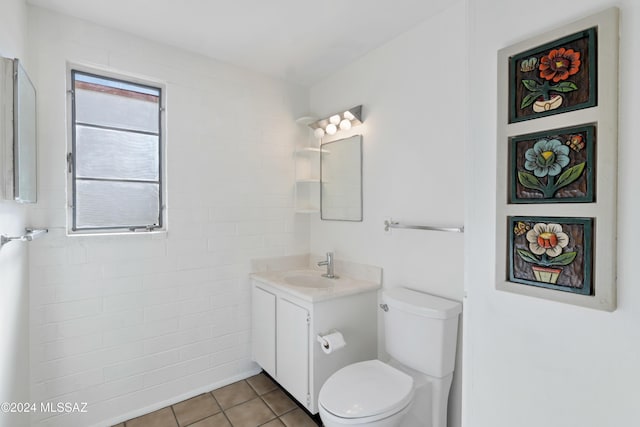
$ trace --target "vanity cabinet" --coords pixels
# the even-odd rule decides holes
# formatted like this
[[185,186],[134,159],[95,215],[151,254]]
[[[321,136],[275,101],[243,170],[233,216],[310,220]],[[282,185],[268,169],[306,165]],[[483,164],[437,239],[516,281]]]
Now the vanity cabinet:
[[[369,289],[364,292],[328,299],[315,300],[303,298],[287,291],[286,287],[282,287],[253,278],[252,286],[252,358],[259,365],[300,403],[312,413],[318,413],[317,399],[320,389],[328,377],[340,368],[359,361],[377,358],[377,289]],[[347,344],[345,347],[329,354],[324,353],[317,339],[318,335],[325,334],[335,329],[342,333]]]

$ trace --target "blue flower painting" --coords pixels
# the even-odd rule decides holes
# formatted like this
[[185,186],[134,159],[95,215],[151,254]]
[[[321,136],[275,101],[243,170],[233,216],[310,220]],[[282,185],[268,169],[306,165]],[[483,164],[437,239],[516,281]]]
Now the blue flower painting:
[[590,202],[594,201],[594,160],[595,126],[589,125],[542,132],[514,137],[510,140],[511,203],[529,203]]

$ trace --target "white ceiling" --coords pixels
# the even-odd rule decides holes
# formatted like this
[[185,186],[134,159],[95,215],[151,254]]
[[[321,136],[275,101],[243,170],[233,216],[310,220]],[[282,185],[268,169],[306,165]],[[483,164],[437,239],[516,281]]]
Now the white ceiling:
[[312,84],[444,9],[456,0],[179,0],[26,0],[30,4],[80,18],[156,41],[206,55],[216,59],[304,85]]

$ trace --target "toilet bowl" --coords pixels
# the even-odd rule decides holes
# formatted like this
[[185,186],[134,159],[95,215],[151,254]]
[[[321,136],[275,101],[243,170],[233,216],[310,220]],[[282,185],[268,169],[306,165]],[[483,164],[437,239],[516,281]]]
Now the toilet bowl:
[[382,292],[382,308],[384,317],[386,350],[392,358],[388,364],[376,359],[354,363],[339,370],[329,377],[320,390],[318,401],[319,412],[325,427],[358,426],[365,427],[446,427],[447,402],[454,369],[458,318],[462,307],[458,302],[403,288],[396,288]]
[[414,382],[412,377],[378,360],[370,360],[350,365],[334,373],[324,384],[319,395],[319,411],[325,427],[352,426],[385,427],[395,427],[408,411],[414,397]]

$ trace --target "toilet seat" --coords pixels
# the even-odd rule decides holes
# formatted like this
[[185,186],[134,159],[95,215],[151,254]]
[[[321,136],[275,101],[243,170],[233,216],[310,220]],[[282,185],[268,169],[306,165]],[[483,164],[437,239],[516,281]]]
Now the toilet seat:
[[328,414],[345,424],[358,424],[375,421],[389,417],[405,409],[411,402],[413,398],[413,378],[406,374],[378,360],[370,360],[350,365],[335,372],[323,385],[319,395],[319,404],[325,409]]

